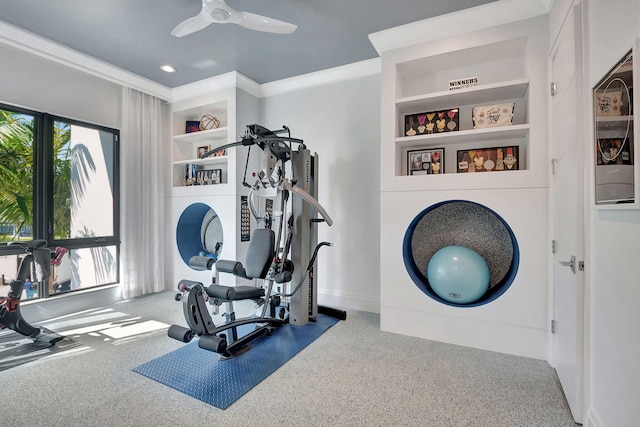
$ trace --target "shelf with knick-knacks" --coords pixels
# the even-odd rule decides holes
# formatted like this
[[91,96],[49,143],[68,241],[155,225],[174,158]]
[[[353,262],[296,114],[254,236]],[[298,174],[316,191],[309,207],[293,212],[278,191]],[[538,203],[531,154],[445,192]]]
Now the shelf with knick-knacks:
[[218,191],[222,188],[213,184],[229,184],[229,153],[225,150],[215,151],[216,147],[220,147],[228,143],[230,136],[235,133],[229,127],[228,99],[223,99],[212,102],[200,102],[188,100],[176,105],[172,113],[173,124],[172,151],[171,161],[172,169],[172,187],[183,189],[194,186],[209,184],[208,192]]
[[[224,145],[227,141],[227,127],[205,130],[176,135],[173,138],[173,186],[176,187],[193,185],[193,180],[195,180],[195,171],[211,170],[218,169],[222,170],[221,178],[218,183],[226,183],[227,157],[225,150],[210,152],[216,149],[215,147]],[[201,158],[204,154],[211,153],[207,157]]]
[[495,148],[500,149],[494,153],[506,153],[506,147],[512,147],[510,151],[519,153],[517,159],[519,168],[496,168],[498,157],[482,156],[475,159],[478,163],[482,157],[487,164],[480,165],[478,171],[518,170],[527,168],[526,157],[530,127],[528,121],[528,80],[520,79],[510,81],[470,87],[452,92],[441,92],[396,99],[396,156],[401,159],[397,164],[396,175],[417,175],[410,167],[409,156],[417,150],[443,147],[442,166],[437,173],[461,173],[461,168],[456,156],[459,151],[492,153]]

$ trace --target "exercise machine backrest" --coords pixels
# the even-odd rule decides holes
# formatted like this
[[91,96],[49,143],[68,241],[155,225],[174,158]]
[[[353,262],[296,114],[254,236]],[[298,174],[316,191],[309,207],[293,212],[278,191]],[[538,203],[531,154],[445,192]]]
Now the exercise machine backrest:
[[247,251],[246,260],[244,265],[247,276],[251,278],[265,278],[268,272],[275,254],[274,252],[275,234],[273,230],[269,229],[256,229],[252,234],[250,243]]

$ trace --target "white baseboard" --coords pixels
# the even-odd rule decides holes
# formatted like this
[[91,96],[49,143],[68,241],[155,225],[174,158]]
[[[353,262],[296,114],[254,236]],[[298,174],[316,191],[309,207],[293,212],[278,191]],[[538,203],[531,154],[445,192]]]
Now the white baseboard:
[[488,321],[475,318],[471,318],[412,310],[405,308],[382,305],[380,323],[383,331],[452,344],[543,360],[546,356],[546,330],[514,324]]
[[380,304],[379,295],[376,295],[370,298],[364,298],[360,295],[337,292],[327,292],[319,291],[318,296],[318,304],[338,308],[378,313],[380,312]]

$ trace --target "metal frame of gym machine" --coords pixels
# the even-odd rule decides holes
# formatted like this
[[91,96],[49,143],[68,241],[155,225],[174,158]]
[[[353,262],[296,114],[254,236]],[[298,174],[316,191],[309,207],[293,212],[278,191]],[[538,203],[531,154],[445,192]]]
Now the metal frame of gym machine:
[[[197,282],[182,280],[178,286],[181,292],[175,296],[177,300],[183,300],[183,308],[189,329],[176,325],[171,326],[168,332],[170,337],[186,342],[199,335],[201,348],[217,352],[226,357],[234,356],[251,341],[287,322],[297,326],[303,326],[316,320],[318,314],[325,314],[345,320],[347,312],[324,306],[319,306],[317,302],[317,275],[315,269],[315,258],[320,247],[332,245],[327,242],[318,243],[317,223],[325,222],[331,226],[332,220],[322,206],[317,202],[318,186],[317,174],[318,155],[307,149],[302,140],[291,138],[289,128],[285,126],[281,130],[272,131],[256,124],[247,126],[247,131],[241,141],[215,148],[200,157],[205,158],[217,151],[241,145],[250,147],[256,145],[262,149],[262,170],[254,175],[257,179],[253,186],[246,183],[246,168],[242,185],[249,187],[248,202],[251,213],[260,227],[261,223],[267,228],[279,230],[275,240],[275,258],[267,261],[270,266],[263,278],[267,286],[264,296],[258,295],[252,286],[222,286],[219,281],[219,272],[228,273],[247,278],[244,268],[238,261],[219,261],[197,256],[190,259],[190,265],[197,269],[212,269],[216,264],[216,273],[211,285],[207,287]],[[269,187],[277,189],[273,213],[262,216],[254,203],[254,192]],[[261,302],[258,310],[261,314],[246,318],[236,319],[233,310],[233,301],[251,299]],[[219,326],[214,325],[204,303],[207,297],[216,315],[221,304],[227,303],[226,323]],[[256,323],[255,330],[239,338],[237,332],[237,326]],[[281,307],[285,304],[289,316],[283,319],[274,305]],[[284,163],[291,161],[291,179],[287,178]],[[277,293],[272,290],[274,282],[281,286]],[[292,143],[298,143],[297,151],[292,149]],[[291,217],[285,216],[289,204]],[[277,136],[287,132],[287,137]],[[274,181],[274,172],[279,178]],[[290,284],[294,289],[286,289]]]

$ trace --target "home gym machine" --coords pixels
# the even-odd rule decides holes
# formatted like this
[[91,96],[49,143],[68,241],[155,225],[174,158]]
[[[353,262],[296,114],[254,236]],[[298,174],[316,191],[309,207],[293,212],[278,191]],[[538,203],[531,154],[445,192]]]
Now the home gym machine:
[[49,249],[45,240],[34,240],[25,242],[14,241],[7,243],[8,247],[18,247],[26,252],[19,265],[17,277],[10,284],[10,290],[7,296],[0,298],[0,329],[9,328],[31,339],[35,342],[41,342],[53,345],[64,337],[32,325],[23,318],[20,309],[20,302],[25,283],[28,278],[33,278],[34,282],[48,281],[50,274],[50,265],[59,265],[64,255],[68,250],[64,248],[57,247],[54,253]]
[[[272,131],[256,124],[248,125],[241,141],[215,148],[200,157],[205,158],[217,151],[237,146],[248,146],[247,166],[252,146],[261,149],[261,170],[252,174],[256,178],[253,184],[246,183],[247,169],[245,165],[243,185],[250,188],[247,198],[249,209],[257,224],[257,229],[252,233],[244,264],[240,262],[197,256],[192,257],[188,263],[196,270],[216,270],[210,286],[190,280],[181,280],[178,285],[179,291],[175,299],[183,302],[183,309],[188,328],[173,324],[168,331],[168,336],[183,342],[190,342],[197,334],[199,347],[221,354],[226,359],[247,348],[247,344],[265,334],[270,334],[278,327],[288,323],[299,326],[315,321],[318,313],[346,319],[346,312],[317,305],[317,280],[314,267],[319,248],[332,245],[327,242],[317,242],[317,225],[323,223],[332,226],[332,219],[317,200],[317,178],[318,156],[311,153],[300,139],[291,138],[289,128]],[[258,306],[255,315],[236,319],[233,301],[252,300]],[[226,286],[220,284],[220,273],[227,273],[246,280],[258,279],[259,286],[246,285]],[[215,325],[207,306],[207,300],[212,307],[212,313],[217,316],[221,305],[226,304],[225,324]],[[260,191],[266,192],[264,210],[256,207],[254,199]],[[292,170],[290,176],[285,166],[290,162]],[[266,200],[270,200],[268,209]]]

